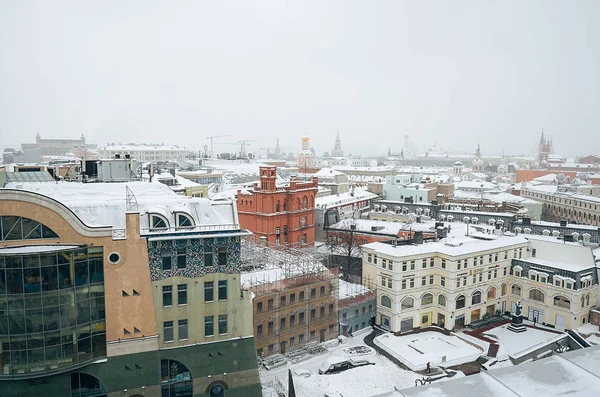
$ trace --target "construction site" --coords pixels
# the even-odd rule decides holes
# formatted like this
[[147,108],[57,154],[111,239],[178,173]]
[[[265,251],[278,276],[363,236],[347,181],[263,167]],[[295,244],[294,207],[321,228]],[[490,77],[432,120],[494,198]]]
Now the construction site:
[[312,247],[304,248],[292,246],[275,248],[249,238],[242,241],[241,260],[242,269],[241,282],[249,288],[253,295],[253,312],[254,332],[257,357],[261,361],[271,356],[271,361],[285,360],[284,354],[289,357],[314,354],[321,342],[337,338],[339,334],[337,309],[338,277],[323,265],[327,257]]

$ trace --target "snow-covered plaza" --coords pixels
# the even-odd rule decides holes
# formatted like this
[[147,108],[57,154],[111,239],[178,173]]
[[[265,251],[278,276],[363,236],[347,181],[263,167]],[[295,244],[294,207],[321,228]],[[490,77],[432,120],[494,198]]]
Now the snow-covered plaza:
[[564,334],[547,331],[542,328],[537,328],[527,327],[527,332],[517,333],[513,332],[508,329],[508,323],[485,331],[482,335],[491,339],[496,340],[499,344],[499,349],[496,358],[501,359],[508,356],[513,356],[544,345],[554,340],[558,340],[564,338]]
[[390,333],[380,335],[375,338],[375,343],[411,369],[416,371],[425,369],[428,362],[435,366],[448,367],[474,361],[484,352],[482,346],[476,346],[474,342],[469,343],[462,339],[454,335],[446,335],[440,332],[427,331],[425,332],[403,336],[396,336]]

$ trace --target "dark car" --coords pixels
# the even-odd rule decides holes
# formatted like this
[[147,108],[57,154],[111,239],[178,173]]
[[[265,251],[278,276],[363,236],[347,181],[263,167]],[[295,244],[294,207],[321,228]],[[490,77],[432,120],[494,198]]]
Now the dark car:
[[333,374],[344,371],[349,369],[367,365],[375,365],[375,363],[370,362],[366,360],[360,360],[348,359],[346,360],[336,360],[328,362],[323,364],[319,370],[319,374]]

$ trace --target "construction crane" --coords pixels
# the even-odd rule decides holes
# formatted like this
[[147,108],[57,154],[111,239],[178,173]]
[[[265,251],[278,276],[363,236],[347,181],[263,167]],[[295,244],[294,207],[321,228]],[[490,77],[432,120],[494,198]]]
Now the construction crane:
[[211,158],[215,159],[214,148],[214,139],[216,138],[229,137],[232,135],[219,135],[217,136],[210,136],[206,138],[209,139],[210,139],[211,151]]
[[251,145],[247,142],[252,142],[259,141],[258,139],[254,139],[252,140],[242,140],[238,141],[238,144],[240,144],[240,156],[241,158],[245,158],[247,156],[246,147]]

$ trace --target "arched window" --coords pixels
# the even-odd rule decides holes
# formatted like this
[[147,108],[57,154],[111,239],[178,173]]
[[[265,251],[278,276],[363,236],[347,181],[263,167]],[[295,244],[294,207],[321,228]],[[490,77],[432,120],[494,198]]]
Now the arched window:
[[511,293],[514,295],[521,296],[521,287],[519,285],[513,284],[511,288]]
[[302,205],[302,209],[307,209],[308,207],[308,201],[306,196],[303,197]]
[[278,200],[275,207],[275,212],[280,212],[280,203]]
[[543,302],[545,301],[545,296],[543,292],[539,290],[535,289],[531,289],[529,292],[529,298],[536,301]]
[[283,205],[283,210],[284,212],[287,211],[287,200],[284,200]]
[[433,303],[433,295],[429,293],[426,294],[421,297],[421,305],[428,305]]
[[501,295],[503,296],[507,295],[507,285],[505,282],[503,285],[502,283],[501,291]]
[[58,235],[50,228],[34,220],[28,218],[15,216],[2,216],[0,219],[1,228],[0,226],[0,240],[28,240],[35,239],[58,238]]
[[179,227],[186,228],[190,228],[194,226],[194,222],[192,217],[184,213],[178,213],[176,214],[176,218],[177,226]]
[[175,360],[163,359],[161,362],[161,381],[162,397],[193,397],[193,387],[191,374],[187,367],[181,363]]
[[104,397],[108,394],[106,390],[99,379],[89,374],[81,372],[75,372],[71,374],[71,397]]
[[[581,299],[581,307],[584,308],[585,306],[585,296],[582,296]],[[556,297],[555,300],[556,302]]]
[[589,292],[586,296],[586,306],[589,305],[590,296]]
[[569,309],[570,307],[570,303],[571,303],[569,299],[565,297],[561,296],[555,296],[553,299],[553,303],[556,307],[557,306]]
[[301,202],[299,198],[297,198],[296,201],[296,205],[298,209],[302,209],[301,204]]
[[481,302],[481,293],[480,291],[476,291],[472,296],[472,305],[480,304]]
[[403,299],[401,303],[401,309],[409,309],[414,307],[414,299],[410,297],[407,297]]
[[456,310],[464,308],[466,304],[466,298],[464,295],[460,295],[456,300]]
[[163,230],[168,228],[168,223],[167,219],[160,215],[156,214],[150,214],[150,229],[153,230]]
[[388,308],[391,308],[391,300],[388,296],[384,295],[382,295],[381,300],[381,305]]
[[487,298],[488,300],[495,299],[496,295],[496,291],[497,291],[495,287],[490,287],[487,292]]
[[438,305],[442,306],[446,306],[446,299],[445,295],[441,294],[439,295],[438,296]]

